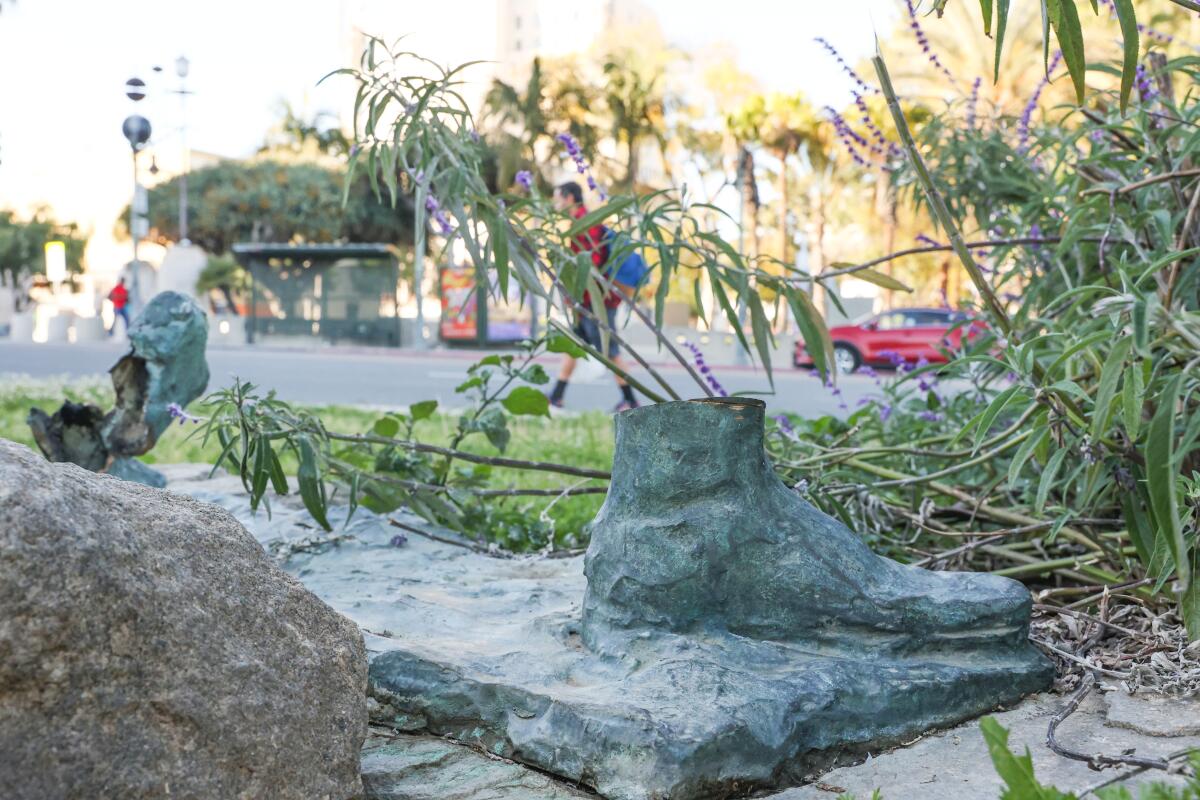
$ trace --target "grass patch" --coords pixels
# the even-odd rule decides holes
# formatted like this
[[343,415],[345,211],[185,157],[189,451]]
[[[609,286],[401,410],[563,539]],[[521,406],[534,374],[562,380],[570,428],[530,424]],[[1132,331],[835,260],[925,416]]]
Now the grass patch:
[[[609,470],[612,462],[613,442],[611,417],[598,411],[568,417],[544,418],[518,417],[510,420],[511,439],[504,455],[518,459],[550,461],[575,466]],[[25,420],[31,406],[53,414],[65,399],[110,408],[114,400],[111,384],[107,377],[88,379],[36,379],[7,375],[0,378],[0,437],[37,449]],[[603,500],[603,495],[586,495],[555,500],[550,497],[508,499],[504,501],[537,510],[547,508],[558,532],[568,540],[584,541],[579,535],[584,525],[592,519]],[[213,462],[220,452],[215,442],[204,443],[194,435],[193,425],[173,425],[165,432],[152,452],[140,458],[147,463]],[[300,408],[319,417],[328,430],[345,433],[368,432],[380,413],[347,406],[309,406]],[[498,468],[491,474],[491,488],[527,487],[547,488],[568,486],[573,479],[544,472],[527,472]],[[417,424],[417,439],[434,444],[447,444],[457,424],[457,415],[438,414]],[[483,455],[500,455],[482,435],[473,435],[464,440],[460,449]],[[187,410],[194,415],[205,416],[205,406],[197,401]],[[296,464],[284,460],[283,469],[294,476]]]

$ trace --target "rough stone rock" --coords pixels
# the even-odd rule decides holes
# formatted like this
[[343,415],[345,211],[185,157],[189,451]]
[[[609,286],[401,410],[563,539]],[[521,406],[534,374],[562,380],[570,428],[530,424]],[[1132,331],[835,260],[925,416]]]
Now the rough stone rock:
[[366,732],[366,657],[360,631],[280,569],[236,520],[220,509],[183,496],[92,473],[70,464],[53,464],[21,446],[0,439],[0,796],[8,800],[83,798],[280,798],[342,800],[360,792],[359,754]]
[[489,757],[461,744],[432,736],[382,735],[373,732],[363,749],[362,770],[365,800],[580,800],[593,796],[550,777],[509,761]]
[[172,421],[170,405],[185,406],[205,392],[209,376],[206,360],[207,320],[205,313],[190,299],[174,292],[164,292],[156,296],[130,326],[128,333],[132,349],[110,369],[116,397],[115,408],[107,414],[97,407],[67,402],[51,416],[36,407],[29,411],[28,422],[38,446],[50,461],[75,463],[87,469],[111,474],[126,480],[162,487],[166,479],[153,469],[131,458],[149,451]]
[[1200,698],[1184,698],[1147,694],[1131,694],[1122,690],[1116,690],[1104,695],[1108,705],[1107,716],[1107,725],[1128,729],[1147,735],[1159,737],[1200,737]]
[[[869,800],[874,789],[880,789],[885,800],[996,800],[1003,784],[993,766],[977,720],[960,726],[923,737],[914,744],[885,753],[873,752],[873,758],[821,774],[809,785],[770,796],[771,800],[832,800],[843,791],[861,800]],[[1045,744],[1047,725],[1067,701],[1064,696],[1038,693],[1012,709],[993,716],[1010,731],[1009,746],[1016,753],[1031,753],[1035,775],[1041,783],[1079,794],[1084,789],[1121,773],[1113,769],[1095,773],[1086,763],[1058,757]],[[1157,738],[1113,727],[1111,711],[1106,719],[1104,699],[1094,693],[1059,727],[1058,738],[1064,745],[1086,753],[1118,754],[1131,751],[1146,757],[1161,757],[1188,747],[1200,747],[1200,735],[1187,738]],[[1158,780],[1177,785],[1181,778],[1153,771],[1132,777],[1123,784],[1131,787]],[[1194,709],[1174,708],[1165,703],[1160,715],[1165,724],[1189,722]]]

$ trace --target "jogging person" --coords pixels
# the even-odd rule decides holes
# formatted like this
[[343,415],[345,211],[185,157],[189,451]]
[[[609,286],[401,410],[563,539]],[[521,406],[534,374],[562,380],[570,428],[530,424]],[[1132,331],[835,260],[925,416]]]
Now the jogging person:
[[[594,225],[581,232],[568,243],[574,253],[589,252],[594,267],[602,272],[609,258],[608,230],[602,225]],[[577,220],[589,213],[583,203],[582,189],[578,183],[569,180],[557,187],[553,196],[554,207]],[[597,350],[602,348],[601,328],[594,317],[589,294],[585,292],[581,306],[589,313],[576,309],[574,331],[584,341]],[[610,331],[616,328],[616,312],[622,301],[621,293],[632,299],[635,287],[614,283],[614,289],[604,297],[605,321]],[[577,361],[573,356],[565,355],[557,380],[549,396],[550,404],[562,408],[565,393]],[[632,389],[620,376],[613,374],[622,397],[614,411],[621,411],[639,406]],[[627,370],[617,342],[610,335],[607,355],[621,370]]]

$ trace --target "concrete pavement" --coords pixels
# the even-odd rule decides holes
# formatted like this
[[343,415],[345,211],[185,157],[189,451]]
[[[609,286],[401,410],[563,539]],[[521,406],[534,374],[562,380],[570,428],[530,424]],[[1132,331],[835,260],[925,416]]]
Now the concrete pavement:
[[[437,349],[422,351],[373,348],[326,347],[307,349],[292,349],[257,346],[230,348],[210,345],[208,357],[211,374],[209,390],[229,385],[235,376],[276,392],[286,401],[304,404],[341,404],[396,408],[424,399],[437,399],[443,407],[461,407],[465,402],[453,389],[465,379],[466,367],[486,354],[482,351]],[[811,372],[794,368],[790,363],[776,363],[775,395],[767,395],[771,389],[762,369],[731,366],[713,366],[715,375],[730,393],[760,392],[773,414],[785,411],[811,416],[848,413],[839,408],[839,401]],[[8,375],[28,375],[34,377],[103,375],[125,351],[124,345],[112,343],[84,344],[50,344],[16,343],[0,340],[0,382]],[[576,411],[613,409],[620,398],[610,375],[581,363],[567,393],[565,408]],[[682,397],[700,396],[700,390],[680,366],[665,364],[654,366]],[[839,379],[845,401],[851,410],[859,399],[878,392],[870,378],[851,375]],[[559,356],[548,356],[538,360],[552,377],[557,373]],[[651,387],[655,383],[643,369],[632,373]]]

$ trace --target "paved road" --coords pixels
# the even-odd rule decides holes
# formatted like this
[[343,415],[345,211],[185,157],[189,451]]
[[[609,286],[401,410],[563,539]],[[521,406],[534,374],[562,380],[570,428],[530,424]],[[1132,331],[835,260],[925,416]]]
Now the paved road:
[[[211,375],[210,388],[228,385],[235,376],[275,390],[283,400],[306,404],[345,404],[397,408],[423,399],[436,398],[443,407],[459,407],[464,404],[453,388],[463,381],[466,368],[482,353],[438,350],[425,352],[340,348],[293,350],[257,346],[240,348],[210,347],[208,354]],[[103,375],[125,350],[118,344],[45,344],[0,342],[0,382],[13,374],[37,377]],[[777,368],[775,396],[763,396],[772,412],[787,411],[813,416],[839,412],[838,401],[811,373],[780,364]],[[591,376],[582,373],[573,381],[565,399],[567,410],[611,410],[620,398],[610,376],[604,373]],[[714,369],[729,392],[770,391],[762,371],[729,366]],[[872,394],[877,389],[869,378],[845,375],[840,381],[847,404],[852,408],[858,399]],[[664,366],[660,371],[682,397],[695,397],[701,393],[681,367]],[[557,356],[541,362],[552,376],[557,373]],[[652,386],[652,380],[640,371],[633,374]]]

